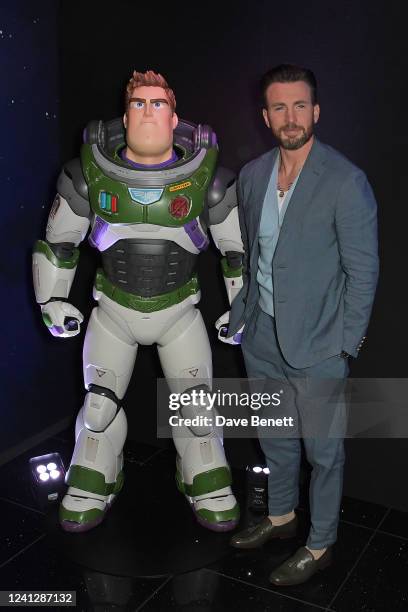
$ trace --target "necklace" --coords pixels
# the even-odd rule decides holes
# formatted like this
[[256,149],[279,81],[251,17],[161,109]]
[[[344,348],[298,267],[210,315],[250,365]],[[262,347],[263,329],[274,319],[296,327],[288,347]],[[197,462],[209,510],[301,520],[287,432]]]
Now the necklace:
[[[279,192],[279,197],[284,197],[284,189],[280,187],[279,182],[277,185],[277,188]],[[288,184],[287,192],[289,190],[293,183],[293,181],[289,183]]]

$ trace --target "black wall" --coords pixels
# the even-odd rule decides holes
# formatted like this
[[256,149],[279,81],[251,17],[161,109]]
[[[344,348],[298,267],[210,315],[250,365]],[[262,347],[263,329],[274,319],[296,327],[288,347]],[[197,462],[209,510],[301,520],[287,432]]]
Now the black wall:
[[[91,118],[109,119],[123,113],[123,91],[132,70],[153,69],[163,73],[176,93],[178,116],[197,122],[210,124],[217,132],[221,149],[220,162],[238,172],[243,164],[273,146],[262,120],[257,97],[257,81],[266,69],[280,62],[298,63],[311,68],[318,78],[321,115],[317,136],[343,153],[367,173],[379,203],[381,277],[366,346],[351,368],[355,377],[404,377],[406,370],[405,350],[408,335],[404,321],[407,305],[404,289],[404,251],[407,216],[400,180],[405,146],[401,59],[404,38],[397,32],[400,20],[387,3],[343,2],[335,6],[322,2],[276,3],[264,1],[224,3],[210,1],[204,4],[179,2],[170,6],[159,3],[136,3],[129,0],[75,3],[61,0],[58,30],[60,62],[60,111],[61,159],[66,160],[78,155],[83,127]],[[213,248],[201,256],[199,270],[203,294],[201,307],[213,347],[215,377],[240,376],[244,373],[240,350],[218,344],[212,322],[227,308],[217,254]],[[161,374],[153,347],[141,347],[126,401],[130,437],[155,441],[155,382]],[[349,441],[349,465],[345,488],[385,503],[379,486],[362,486],[369,468],[381,454],[382,460],[376,467],[376,482],[387,479],[407,447],[405,439],[397,452],[391,441],[364,441]],[[56,339],[42,339],[47,332],[38,328],[29,345],[47,344],[47,353],[53,349],[70,396],[54,412],[66,415],[69,401],[75,414],[83,398],[80,388],[80,343],[73,339],[74,348],[62,349]],[[92,306],[91,285],[98,256],[85,244],[71,300],[88,316]],[[227,444],[233,462],[238,463],[255,458],[254,444],[241,441]],[[56,178],[55,157],[48,169],[48,177]],[[24,239],[26,252],[33,237],[31,230]],[[396,505],[403,504],[392,488],[390,495]],[[56,33],[49,22],[51,41]],[[24,272],[20,282],[30,282]],[[40,231],[37,215],[34,229]],[[393,31],[387,24],[393,17]]]

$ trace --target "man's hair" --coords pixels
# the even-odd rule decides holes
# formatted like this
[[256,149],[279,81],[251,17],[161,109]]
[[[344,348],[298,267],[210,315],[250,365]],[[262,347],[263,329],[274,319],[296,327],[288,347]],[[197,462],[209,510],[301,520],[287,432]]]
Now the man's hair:
[[288,83],[300,81],[306,82],[309,86],[311,90],[311,100],[313,105],[317,103],[317,82],[314,73],[310,70],[296,65],[288,64],[281,64],[274,67],[265,73],[261,79],[260,86],[263,106],[267,108],[266,92],[269,86],[273,83]]
[[125,107],[127,112],[129,106],[129,102],[135,88],[143,86],[153,86],[163,88],[166,93],[172,113],[175,113],[176,101],[174,93],[162,75],[151,70],[149,70],[144,73],[134,71],[132,76],[127,84],[125,96]]

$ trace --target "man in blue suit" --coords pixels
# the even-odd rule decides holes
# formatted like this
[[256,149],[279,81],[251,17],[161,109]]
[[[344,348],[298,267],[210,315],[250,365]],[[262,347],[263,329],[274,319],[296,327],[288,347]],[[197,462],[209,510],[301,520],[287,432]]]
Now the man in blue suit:
[[[271,573],[270,581],[276,585],[300,584],[332,562],[332,546],[336,540],[343,481],[345,412],[340,410],[340,435],[304,437],[314,409],[326,416],[338,403],[313,396],[313,384],[296,382],[325,379],[333,384],[347,378],[349,357],[356,357],[365,339],[378,278],[377,229],[376,201],[365,174],[337,151],[314,137],[314,127],[319,118],[316,79],[310,70],[291,65],[280,65],[267,72],[262,79],[263,117],[279,146],[247,164],[240,173],[238,184],[240,220],[245,252],[245,279],[243,288],[232,304],[229,320],[218,320],[219,338],[234,345],[240,341],[249,378],[285,380],[293,391],[293,401],[308,460],[313,469],[309,491],[311,526],[306,545]],[[269,516],[258,525],[235,535],[230,543],[237,548],[257,548],[270,539],[291,537],[296,534],[297,518],[294,511],[298,504],[298,481],[301,450],[299,437],[275,437],[259,437],[269,468]]]

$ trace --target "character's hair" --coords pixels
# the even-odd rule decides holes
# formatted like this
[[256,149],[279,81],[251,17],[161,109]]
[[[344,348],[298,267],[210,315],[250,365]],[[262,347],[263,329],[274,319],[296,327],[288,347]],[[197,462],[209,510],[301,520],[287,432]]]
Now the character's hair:
[[317,103],[317,82],[314,73],[310,70],[296,65],[288,64],[282,64],[272,68],[263,75],[260,82],[260,87],[262,98],[262,103],[265,108],[267,105],[266,96],[266,92],[270,84],[277,82],[280,83],[287,83],[299,81],[303,81],[307,83],[311,90],[311,100],[313,105]]
[[173,114],[176,107],[176,101],[173,90],[169,86],[167,82],[162,75],[151,70],[149,70],[144,73],[134,71],[132,76],[127,84],[125,96],[125,105],[126,111],[128,110],[129,102],[135,88],[143,86],[151,86],[162,87],[165,91]]

